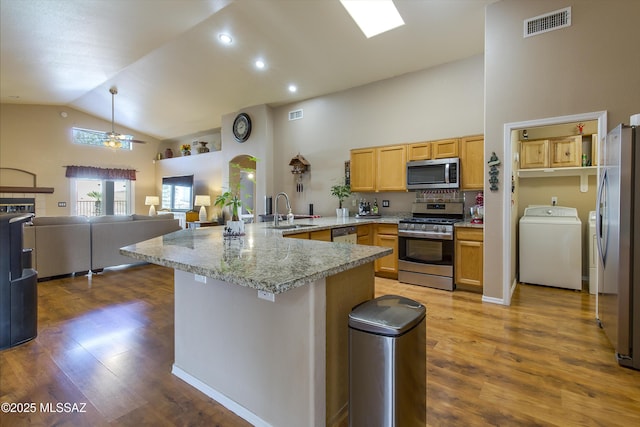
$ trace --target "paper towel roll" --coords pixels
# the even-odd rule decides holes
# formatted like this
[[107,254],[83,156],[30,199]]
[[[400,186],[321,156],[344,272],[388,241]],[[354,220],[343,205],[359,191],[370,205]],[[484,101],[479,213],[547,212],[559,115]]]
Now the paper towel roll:
[[631,117],[630,118],[630,125],[640,126],[640,113],[629,116]]

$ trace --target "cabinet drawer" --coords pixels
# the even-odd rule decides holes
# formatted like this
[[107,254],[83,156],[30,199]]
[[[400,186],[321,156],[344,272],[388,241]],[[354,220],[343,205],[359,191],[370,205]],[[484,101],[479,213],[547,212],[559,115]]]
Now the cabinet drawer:
[[455,237],[457,240],[461,240],[478,241],[483,242],[483,229],[479,228],[461,227],[456,227],[455,230]]
[[394,224],[377,224],[376,226],[376,230],[377,234],[381,234],[396,235],[398,234],[398,226]]

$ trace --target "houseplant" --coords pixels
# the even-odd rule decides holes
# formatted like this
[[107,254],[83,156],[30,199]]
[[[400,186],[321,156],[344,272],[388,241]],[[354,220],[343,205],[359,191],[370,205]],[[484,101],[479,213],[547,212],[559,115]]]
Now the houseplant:
[[331,187],[331,195],[337,197],[339,202],[339,208],[336,209],[336,213],[338,217],[344,217],[349,215],[348,209],[342,206],[344,200],[351,195],[351,190],[349,184],[337,184]]
[[[244,222],[240,217],[241,210],[243,206],[250,213],[252,213],[252,203],[248,200],[243,202],[242,193],[243,187],[241,183],[240,176],[242,172],[255,172],[255,168],[244,167],[236,163],[230,163],[230,181],[235,181],[235,184],[231,184],[229,189],[215,198],[214,205],[223,209],[229,206],[231,213],[231,219],[226,222],[224,236],[238,236],[244,234]],[[251,199],[251,195],[245,194],[245,199]],[[255,162],[257,160],[254,156],[249,159]],[[252,178],[251,181],[255,183]]]

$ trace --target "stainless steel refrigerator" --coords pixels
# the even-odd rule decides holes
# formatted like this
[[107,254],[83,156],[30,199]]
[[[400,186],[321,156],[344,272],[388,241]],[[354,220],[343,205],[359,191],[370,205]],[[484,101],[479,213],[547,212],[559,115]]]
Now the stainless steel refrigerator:
[[598,191],[597,205],[599,214],[597,222],[598,250],[603,271],[603,278],[598,295],[598,315],[600,324],[614,348],[616,357],[620,365],[640,370],[640,153],[638,129],[632,126],[619,125],[608,134],[601,152],[602,170]]

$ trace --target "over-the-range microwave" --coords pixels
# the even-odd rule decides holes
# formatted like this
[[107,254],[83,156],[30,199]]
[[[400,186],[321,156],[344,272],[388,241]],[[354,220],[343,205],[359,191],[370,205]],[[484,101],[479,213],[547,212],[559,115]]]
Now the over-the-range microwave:
[[459,158],[447,158],[445,159],[429,160],[411,161],[407,163],[407,189],[411,190],[432,189],[458,189],[460,185],[459,166]]

